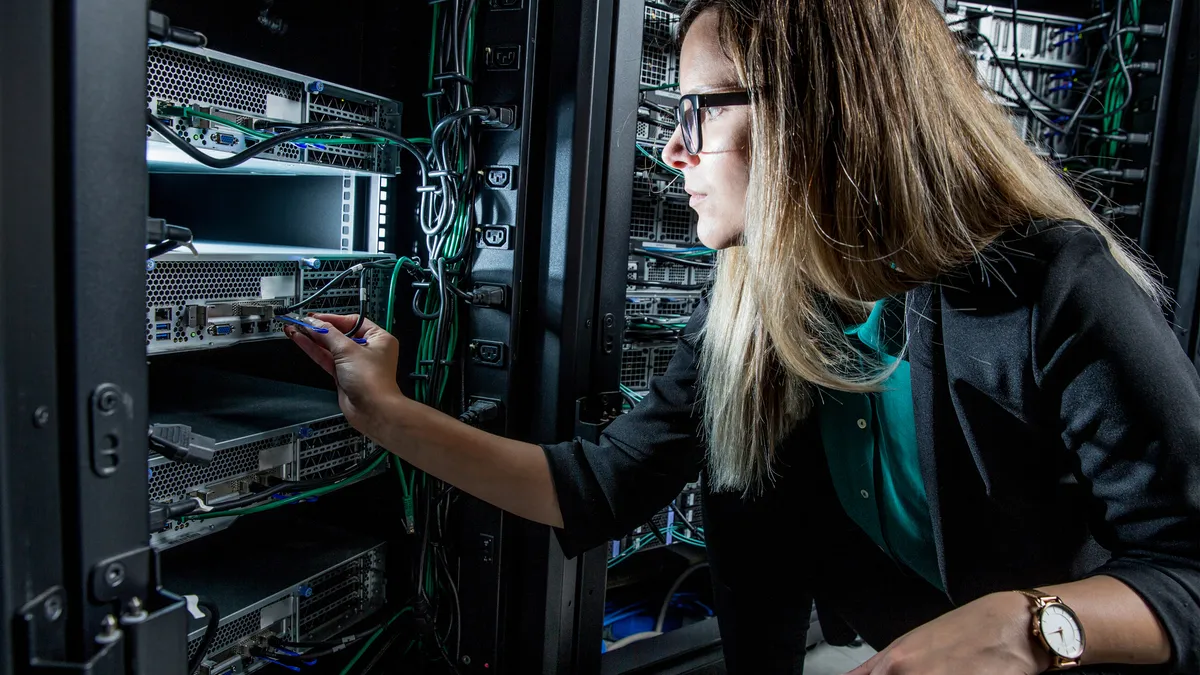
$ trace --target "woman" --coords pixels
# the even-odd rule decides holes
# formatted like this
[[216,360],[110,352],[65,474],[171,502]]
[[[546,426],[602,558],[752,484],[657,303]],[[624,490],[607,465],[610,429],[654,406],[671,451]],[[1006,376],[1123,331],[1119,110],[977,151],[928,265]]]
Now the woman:
[[[342,408],[352,424],[412,464],[508,511],[556,527],[569,554],[590,548],[647,520],[703,467],[706,533],[728,666],[739,674],[801,672],[811,600],[852,627],[880,653],[853,673],[1031,673],[1078,664],[1161,664],[1153,672],[1200,672],[1200,381],[1160,314],[1158,287],[1055,173],[1020,142],[1002,111],[988,101],[929,0],[693,0],[682,18],[681,120],[662,158],[684,173],[703,243],[721,251],[715,290],[692,321],[667,372],[635,410],[610,424],[598,446],[579,440],[543,448],[486,434],[406,399],[396,386],[397,344],[368,321],[364,348],[339,333],[290,332],[295,342],[336,378]],[[350,329],[354,318],[317,316],[318,325]]]

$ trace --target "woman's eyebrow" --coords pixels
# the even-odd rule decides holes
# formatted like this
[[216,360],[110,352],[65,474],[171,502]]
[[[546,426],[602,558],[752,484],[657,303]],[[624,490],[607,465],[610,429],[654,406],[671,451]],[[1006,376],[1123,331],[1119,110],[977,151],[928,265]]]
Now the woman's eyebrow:
[[699,85],[693,88],[687,93],[692,94],[702,94],[724,92],[739,89],[739,84],[735,82],[731,82],[726,84],[710,85]]

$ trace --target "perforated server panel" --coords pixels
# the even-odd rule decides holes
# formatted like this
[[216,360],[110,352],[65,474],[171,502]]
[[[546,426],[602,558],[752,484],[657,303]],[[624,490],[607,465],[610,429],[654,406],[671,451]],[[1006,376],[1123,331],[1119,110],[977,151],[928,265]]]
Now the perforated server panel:
[[[260,138],[243,130],[287,129],[295,125],[319,122],[343,122],[373,126],[399,133],[401,107],[399,102],[214,51],[155,45],[148,51],[146,92],[148,109],[195,147],[219,153],[235,153],[255,144]],[[355,144],[286,143],[268,150],[244,166],[248,169],[291,173],[348,171],[389,176],[398,173],[396,147],[387,145]],[[189,159],[154,132],[148,131],[148,159],[154,171],[198,171],[204,167]],[[184,105],[207,115],[203,118],[182,113]],[[213,121],[212,115],[226,121]]]
[[[264,306],[284,307],[315,292],[347,268],[360,263],[395,260],[392,255],[232,244],[196,243],[199,256],[182,249],[147,262],[146,285],[146,341],[148,354],[189,351],[282,337],[282,324]],[[335,314],[358,313],[358,276],[352,273],[320,298],[303,309]],[[386,309],[386,286],[391,270],[366,268],[367,318],[378,319]]]
[[[206,653],[200,672],[214,675],[254,672],[269,664],[248,654],[251,647],[265,646],[268,637],[278,637],[290,641],[324,641],[342,633],[382,608],[386,600],[386,543],[347,536],[329,528],[312,525],[300,531],[279,531],[280,540],[264,537],[255,542],[251,533],[225,533],[229,540],[199,553],[178,549],[167,556],[163,569],[171,588],[216,602],[222,616],[215,638]],[[205,631],[205,619],[191,619],[187,643],[189,659],[199,650]]]
[[[151,502],[168,503],[199,497],[211,506],[220,508],[222,502],[254,494],[268,494],[275,482],[319,479],[349,468],[373,455],[377,446],[347,423],[340,413],[308,422],[225,440],[219,440],[212,463],[206,466],[175,462],[152,453],[149,463],[149,495]],[[218,532],[230,526],[238,517],[229,516],[200,520],[168,521],[165,528],[151,535],[152,547],[161,550]],[[193,424],[194,433],[211,433],[212,425],[197,424],[197,417],[180,417],[165,413],[152,413],[152,417],[165,422],[185,422]],[[304,388],[275,383],[286,395]],[[303,410],[309,402],[298,396],[294,404]],[[277,400],[281,404],[290,399],[281,397]],[[380,465],[379,472],[386,469],[386,463]]]

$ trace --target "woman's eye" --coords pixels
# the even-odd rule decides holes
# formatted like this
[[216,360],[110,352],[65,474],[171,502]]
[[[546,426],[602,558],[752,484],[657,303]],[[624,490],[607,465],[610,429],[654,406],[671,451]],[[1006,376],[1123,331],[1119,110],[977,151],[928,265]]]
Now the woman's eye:
[[706,119],[714,119],[720,115],[722,111],[722,108],[716,107],[710,107],[705,109],[706,111]]

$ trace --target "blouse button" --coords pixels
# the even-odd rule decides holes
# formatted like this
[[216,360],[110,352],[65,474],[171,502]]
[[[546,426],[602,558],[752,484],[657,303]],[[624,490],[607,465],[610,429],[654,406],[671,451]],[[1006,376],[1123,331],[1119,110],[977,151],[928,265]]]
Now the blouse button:
[[865,419],[858,419],[857,422],[857,426],[861,429],[866,429],[867,427],[867,423]]

